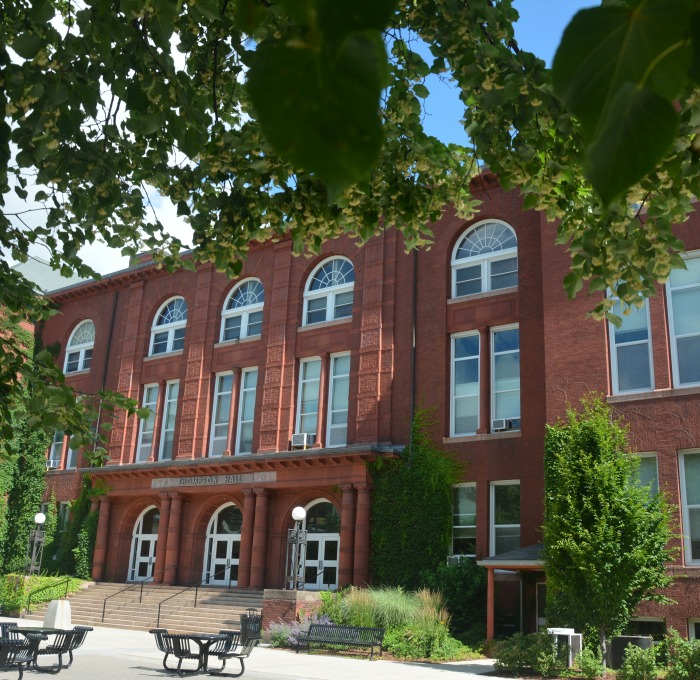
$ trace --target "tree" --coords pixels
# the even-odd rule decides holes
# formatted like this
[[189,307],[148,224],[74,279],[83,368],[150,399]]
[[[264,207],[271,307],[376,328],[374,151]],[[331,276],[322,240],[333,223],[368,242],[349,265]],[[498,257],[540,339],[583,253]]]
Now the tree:
[[[578,22],[567,35],[574,41],[558,57],[556,82],[541,60],[519,49],[514,39],[512,0],[420,0],[413,2],[390,0],[190,0],[20,0],[2,5],[0,43],[3,86],[0,90],[0,249],[22,261],[32,243],[45,243],[55,268],[90,275],[77,250],[99,238],[127,255],[148,247],[170,266],[209,262],[235,276],[251,242],[290,235],[297,252],[316,249],[326,240],[344,232],[365,240],[390,224],[400,228],[409,248],[430,242],[429,225],[451,201],[462,216],[472,215],[478,204],[469,194],[469,178],[485,161],[507,187],[516,186],[525,194],[525,205],[560,220],[558,240],[572,251],[572,270],[565,280],[567,291],[615,289],[618,298],[632,305],[683,262],[671,225],[685,220],[700,189],[700,166],[693,143],[699,111],[693,68],[686,68],[695,15],[692,0],[617,0],[593,21]],[[424,80],[430,73],[453,78],[465,107],[464,121],[474,149],[443,144],[423,131],[421,102],[429,93]],[[17,374],[35,375],[38,385],[61,383],[44,362],[28,363],[16,345],[6,338],[0,345],[0,413],[18,395]],[[0,301],[11,315],[36,321],[51,313],[21,277],[0,259]],[[175,205],[193,228],[194,258],[182,259],[183,245],[157,217],[156,193]],[[36,426],[51,428],[43,419],[57,400],[73,409],[68,392],[45,394],[36,390]],[[604,59],[613,69],[576,69],[604,36]],[[620,129],[616,93],[626,91],[637,107],[624,110],[624,120],[637,123]],[[613,148],[616,164],[602,160],[618,183],[591,170]],[[572,95],[581,81],[597,85],[583,103]],[[630,174],[625,158],[634,158],[644,174]],[[594,310],[597,315],[609,313],[611,302],[605,299]],[[588,178],[598,187],[615,187],[600,199]],[[75,437],[87,432],[84,422],[72,424]],[[421,56],[418,38],[429,46],[430,57]],[[641,145],[634,136],[651,129]]]
[[566,419],[545,429],[545,519],[543,529],[545,564],[547,579],[547,615],[550,620],[563,622],[580,630],[597,630],[604,660],[606,638],[619,632],[630,619],[639,603],[646,600],[664,601],[658,590],[671,584],[672,578],[665,572],[665,563],[671,560],[672,552],[667,546],[671,537],[669,509],[661,493],[651,494],[649,487],[641,487],[636,479],[639,461],[629,450],[626,427],[614,418],[610,408],[595,394],[581,400],[581,410],[568,409]]

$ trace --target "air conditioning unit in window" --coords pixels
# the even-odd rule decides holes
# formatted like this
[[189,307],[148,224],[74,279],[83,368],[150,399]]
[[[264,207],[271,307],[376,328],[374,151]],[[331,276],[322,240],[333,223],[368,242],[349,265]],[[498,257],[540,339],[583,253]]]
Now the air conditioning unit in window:
[[291,449],[306,449],[311,443],[311,436],[307,433],[293,433],[291,441]]
[[514,427],[513,426],[512,421],[507,419],[494,419],[492,422],[492,432],[498,432],[510,430]]
[[46,463],[46,469],[49,470],[54,469],[58,469],[60,464],[59,461],[55,460],[47,460]]
[[466,555],[449,555],[447,558],[447,565],[450,566],[456,565],[470,558]]

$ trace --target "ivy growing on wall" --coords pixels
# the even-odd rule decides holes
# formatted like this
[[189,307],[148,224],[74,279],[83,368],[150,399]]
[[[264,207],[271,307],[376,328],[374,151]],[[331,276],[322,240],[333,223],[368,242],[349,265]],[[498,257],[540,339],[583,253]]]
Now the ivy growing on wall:
[[412,451],[407,447],[396,460],[378,459],[370,468],[374,484],[371,521],[372,567],[373,579],[378,585],[399,586],[410,589],[418,588],[424,585],[421,573],[435,569],[445,562],[450,550],[452,529],[452,488],[460,479],[460,466],[448,453],[437,447],[428,434],[432,424],[429,411],[419,410],[415,415],[412,426]]

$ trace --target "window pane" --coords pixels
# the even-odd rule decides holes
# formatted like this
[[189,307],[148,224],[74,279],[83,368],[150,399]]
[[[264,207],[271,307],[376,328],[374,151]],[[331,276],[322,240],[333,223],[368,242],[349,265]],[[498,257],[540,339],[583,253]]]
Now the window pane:
[[491,263],[491,289],[496,290],[508,287],[517,286],[518,280],[518,259],[515,257],[503,260],[499,260]]
[[172,350],[174,351],[183,349],[184,346],[185,328],[174,329],[173,341],[173,345]]
[[317,413],[313,413],[308,415],[302,415],[300,418],[300,433],[314,434],[316,433],[317,425]]
[[495,524],[520,524],[520,484],[504,484],[494,486],[495,510]]
[[[693,383],[700,382],[700,335],[697,336],[679,339],[677,343],[678,364],[679,374],[681,384]],[[697,317],[700,318],[700,313]]]
[[78,371],[79,364],[80,352],[70,352],[67,358],[65,371],[66,373]]
[[639,485],[645,487],[651,484],[651,494],[658,493],[657,467],[657,461],[656,456],[638,456],[639,466],[636,476],[636,480]]
[[641,344],[637,344],[620,347],[618,347],[617,352],[618,386],[620,391],[647,389],[651,387],[651,378],[649,356],[649,348],[647,342]]
[[354,295],[352,291],[349,292],[341,293],[335,296],[335,303],[334,318],[336,319],[348,317],[352,315],[353,295]]
[[495,554],[500,554],[514,550],[520,549],[520,526],[516,527],[497,527],[495,533]]
[[239,426],[239,453],[252,453],[253,426],[253,422],[248,423],[244,423]]
[[478,357],[479,353],[479,335],[472,335],[468,336],[454,337],[455,359],[471,357]]
[[224,340],[232,340],[240,338],[241,324],[241,316],[234,316],[236,317],[226,318],[224,326]]
[[678,269],[674,269],[671,271],[670,280],[672,288],[689,285],[700,284],[700,258],[695,258],[685,259],[686,270]]
[[700,333],[700,314],[697,313],[700,308],[700,289],[688,289],[690,290],[672,291],[673,316],[675,335],[680,335]]
[[494,417],[497,419],[516,419],[520,418],[520,395],[519,390],[515,392],[506,392],[495,395],[495,413]]
[[689,529],[691,549],[691,560],[700,560],[700,508],[693,508],[689,510],[689,521],[690,525]]
[[452,554],[457,555],[476,555],[476,526],[471,527],[455,527],[453,531]]
[[478,397],[468,397],[455,399],[455,435],[468,434],[474,434],[478,428]]
[[474,525],[476,521],[476,486],[461,486],[453,488],[453,525]]
[[519,329],[515,328],[514,329],[499,331],[494,333],[494,352],[502,352],[518,350],[519,348]]
[[167,351],[168,336],[168,332],[159,332],[154,335],[153,346],[153,354],[163,353]]
[[247,336],[257,336],[261,335],[263,314],[262,312],[254,312],[249,315],[248,321],[248,325]]
[[243,383],[245,389],[252,389],[257,387],[258,370],[257,369],[243,372],[244,378]]
[[688,505],[700,505],[700,454],[695,454],[689,455],[687,454],[683,456],[685,477],[686,498]]
[[623,313],[621,305],[618,300],[613,307],[612,312],[622,319],[622,324],[618,329],[613,326],[615,339],[616,344],[639,341],[648,339],[647,309],[645,305],[639,308],[632,308],[627,315]]
[[320,378],[321,364],[321,360],[311,360],[303,363],[303,380],[311,380]]
[[84,351],[84,356],[82,369],[85,370],[89,369],[91,365],[91,362],[93,351],[92,349],[88,349]]
[[327,297],[316,298],[308,300],[307,309],[307,318],[306,320],[307,324],[323,322],[326,318]]
[[482,292],[482,277],[481,273],[482,269],[481,265],[475,265],[458,269],[455,271],[456,291],[456,296],[463,296]]

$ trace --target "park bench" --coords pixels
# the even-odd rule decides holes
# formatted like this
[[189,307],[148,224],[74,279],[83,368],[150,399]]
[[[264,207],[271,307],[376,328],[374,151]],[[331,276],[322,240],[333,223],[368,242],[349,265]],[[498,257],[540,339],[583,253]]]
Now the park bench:
[[370,659],[372,659],[375,647],[378,647],[380,655],[382,654],[382,646],[385,629],[331,624],[311,624],[308,631],[299,634],[296,647],[297,654],[302,647],[309,651],[311,643],[329,646],[344,646],[349,648],[364,647],[370,647]]
[[[55,634],[53,642],[45,647],[40,649],[35,653],[34,664],[34,668],[42,672],[55,673],[60,672],[63,668],[67,668],[72,664],[73,658],[72,651],[82,644],[85,638],[86,630],[63,630]],[[38,662],[39,658],[46,655],[51,656],[57,656],[57,663],[51,666],[40,666]],[[69,659],[67,664],[62,663],[64,655],[68,655]]]
[[[226,661],[233,658],[238,660],[240,664],[240,672],[236,673],[230,673],[224,674],[228,677],[240,677],[245,671],[244,659],[249,657],[253,649],[260,641],[260,637],[254,637],[250,635],[243,641],[242,634],[237,631],[221,630],[221,634],[230,636],[224,645],[222,650],[217,652],[213,647],[209,654],[210,658],[214,656],[222,662],[221,668],[217,669],[213,669],[207,668],[206,671],[211,674],[222,674],[225,667]],[[242,647],[238,649],[239,635],[242,642]]]
[[47,639],[46,635],[39,633],[28,633],[23,640],[12,638],[0,638],[0,670],[10,670],[15,668],[19,671],[18,680],[22,680],[24,669],[31,667],[34,661],[40,642]]

